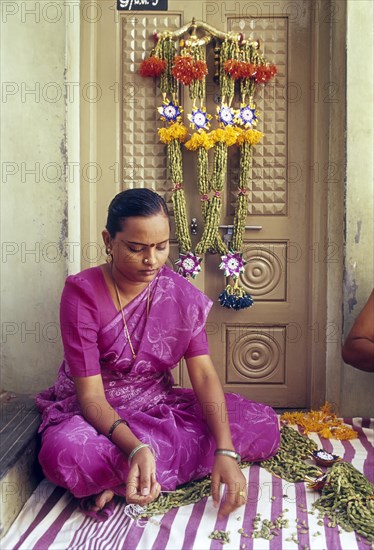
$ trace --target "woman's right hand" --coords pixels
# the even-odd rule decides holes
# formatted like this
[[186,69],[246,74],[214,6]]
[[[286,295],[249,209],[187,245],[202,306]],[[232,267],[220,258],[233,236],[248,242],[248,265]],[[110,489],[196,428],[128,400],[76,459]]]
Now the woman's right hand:
[[131,465],[126,484],[126,502],[145,506],[157,498],[160,494],[161,488],[156,479],[156,465],[154,457],[152,453],[148,447],[144,447],[135,453],[131,461]]

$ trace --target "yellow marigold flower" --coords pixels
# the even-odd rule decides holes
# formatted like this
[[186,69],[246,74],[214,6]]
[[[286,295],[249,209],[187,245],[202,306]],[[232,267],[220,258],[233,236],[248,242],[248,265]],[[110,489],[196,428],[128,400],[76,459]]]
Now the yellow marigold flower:
[[161,128],[157,130],[161,141],[166,144],[170,143],[172,139],[172,138],[170,135],[169,128]]
[[250,129],[246,130],[241,130],[241,131],[237,139],[238,146],[245,142],[249,143],[251,145],[255,145],[260,142],[264,134],[259,131],[253,129]]
[[339,440],[347,440],[357,438],[357,432],[353,431],[351,428],[347,427],[342,427],[334,431],[334,438],[338,439]]
[[231,126],[228,126],[224,128],[219,128],[212,132],[212,137],[215,143],[220,142],[224,142],[228,147],[236,143],[238,135],[238,129]]
[[163,143],[167,144],[177,138],[181,143],[185,141],[188,135],[188,130],[183,124],[179,123],[175,123],[166,128],[159,128],[158,132],[160,139]]
[[212,138],[214,142],[215,143],[224,141],[224,130],[221,128],[219,128],[211,132]]
[[207,150],[214,146],[214,142],[211,135],[212,134],[208,134],[205,132],[198,132],[194,134],[193,134],[189,141],[188,140],[185,144],[186,148],[190,150],[195,150],[201,147],[203,147]]
[[318,433],[319,433],[320,436],[326,438],[326,439],[330,439],[332,436],[331,430],[327,427],[323,427],[325,428],[320,429]]
[[238,129],[231,126],[227,126],[224,130],[225,134],[225,142],[227,146],[231,146],[235,144],[237,142],[238,134]]

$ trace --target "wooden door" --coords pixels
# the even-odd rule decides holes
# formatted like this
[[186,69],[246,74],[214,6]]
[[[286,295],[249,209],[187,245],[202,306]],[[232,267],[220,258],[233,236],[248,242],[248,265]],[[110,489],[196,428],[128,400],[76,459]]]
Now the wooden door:
[[[314,2],[279,0],[262,4],[232,1],[210,2],[169,0],[169,12],[115,12],[114,3],[103,1],[101,16],[94,28],[83,25],[82,44],[94,42],[94,68],[89,69],[103,93],[99,103],[84,105],[83,117],[90,121],[90,133],[83,138],[88,159],[95,159],[101,170],[101,180],[82,187],[82,198],[92,206],[82,210],[82,232],[88,240],[101,232],[105,219],[105,209],[112,196],[121,189],[144,186],[159,191],[171,209],[171,186],[166,167],[165,146],[159,142],[156,129],[161,126],[156,108],[161,104],[161,95],[154,81],[141,78],[137,73],[140,62],[151,51],[153,31],[176,30],[195,18],[224,31],[243,32],[247,37],[260,40],[267,58],[278,66],[278,74],[274,82],[263,88],[255,101],[261,115],[258,127],[265,135],[262,142],[255,147],[250,184],[250,203],[247,221],[249,228],[245,235],[245,257],[248,262],[241,281],[256,301],[252,308],[235,313],[218,305],[217,298],[226,283],[218,266],[220,259],[216,254],[206,254],[202,274],[193,282],[215,301],[207,326],[212,357],[226,391],[232,391],[277,407],[305,407],[309,405],[309,345],[308,314],[310,261],[308,235],[311,211],[310,182],[311,143],[310,132],[311,68],[314,56],[311,29]],[[184,151],[184,184],[187,195],[189,219],[197,218],[199,228],[194,245],[201,234],[202,224],[196,185],[194,153]],[[238,173],[238,153],[230,152],[226,190],[221,225],[232,225]],[[207,86],[207,111],[214,114],[219,92],[209,79]],[[192,107],[187,90],[182,90],[180,99],[186,115]],[[175,239],[171,244],[170,266],[179,256]],[[177,383],[189,385],[182,365],[177,374]],[[208,45],[208,64],[212,65],[213,53]],[[92,58],[92,47],[88,59]]]

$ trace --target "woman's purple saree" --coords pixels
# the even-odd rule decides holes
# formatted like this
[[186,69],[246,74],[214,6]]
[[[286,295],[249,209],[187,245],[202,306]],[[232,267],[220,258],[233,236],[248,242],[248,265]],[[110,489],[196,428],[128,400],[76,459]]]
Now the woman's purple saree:
[[[55,386],[37,395],[37,404],[42,415],[42,446],[39,458],[47,478],[68,489],[77,497],[86,497],[110,488],[123,495],[128,472],[127,457],[104,435],[100,434],[83,418],[76,396],[72,376],[102,375],[107,400],[128,423],[131,429],[140,440],[151,445],[156,453],[157,479],[163,490],[173,490],[177,485],[209,474],[213,463],[215,444],[204,419],[201,408],[192,390],[174,387],[171,371],[183,357],[206,354],[208,350],[204,327],[211,304],[210,300],[187,281],[164,266],[150,285],[151,308],[147,319],[147,289],[123,309],[137,357],[134,361],[124,333],[121,313],[117,312],[110,296],[100,268],[91,268],[67,279],[61,303],[61,325],[65,354]],[[234,445],[243,460],[258,461],[272,456],[277,450],[279,443],[279,430],[276,414],[270,407],[249,401],[237,394],[226,394],[227,408]],[[211,403],[206,405],[212,410],[217,405]]]

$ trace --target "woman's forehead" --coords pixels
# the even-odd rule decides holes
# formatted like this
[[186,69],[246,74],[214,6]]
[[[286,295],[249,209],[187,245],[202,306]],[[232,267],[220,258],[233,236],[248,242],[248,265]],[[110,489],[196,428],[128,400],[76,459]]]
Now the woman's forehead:
[[151,245],[151,244],[155,245],[169,239],[169,235],[170,231],[168,218],[164,215],[159,214],[154,216],[144,217],[130,217],[126,219],[123,225],[121,234],[124,239],[130,242],[138,242]]

